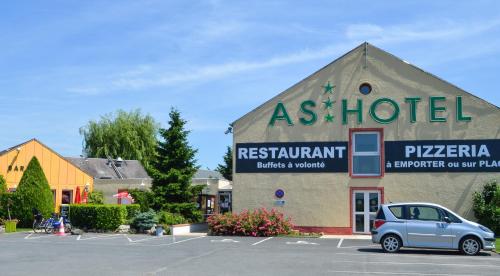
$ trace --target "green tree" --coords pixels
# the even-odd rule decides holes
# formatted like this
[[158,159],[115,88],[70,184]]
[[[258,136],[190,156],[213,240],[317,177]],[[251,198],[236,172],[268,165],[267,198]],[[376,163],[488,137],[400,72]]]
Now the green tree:
[[114,114],[107,114],[101,117],[99,121],[89,121],[88,124],[80,129],[80,133],[84,138],[84,151],[88,157],[108,158],[107,157],[138,160],[146,167],[149,165],[154,155],[157,142],[156,135],[159,126],[150,115],[142,115],[139,109],[129,112],[119,110]]
[[180,114],[176,109],[171,109],[169,116],[169,129],[160,129],[159,133],[162,139],[158,143],[156,151],[157,155],[150,170],[150,174],[153,178],[152,189],[155,195],[155,204],[156,209],[163,209],[173,213],[179,213],[192,221],[200,219],[200,213],[197,209],[194,199],[204,187],[191,185],[191,180],[198,168],[196,165],[195,155],[197,151],[190,146],[187,139],[189,131],[185,130],[186,121],[182,119]]
[[7,210],[7,202],[8,198],[7,189],[7,185],[5,180],[3,176],[1,174],[0,176],[0,218],[6,218],[8,217]]
[[1,174],[0,177],[0,194],[8,192],[7,191],[7,184],[5,179]]
[[43,215],[47,217],[54,211],[53,196],[49,184],[37,158],[33,157],[29,163],[20,181],[17,189],[15,193],[16,195],[16,201],[13,209],[15,214],[16,218],[20,220],[21,225],[26,226],[31,226],[33,219],[32,208],[38,209]]
[[104,204],[104,195],[102,191],[100,191],[94,190],[88,194],[88,201],[86,201],[90,204]]
[[473,209],[476,217],[479,223],[484,225],[490,228],[494,232],[498,235],[500,232],[500,185],[498,185],[496,180],[490,180],[483,186],[483,190],[480,192],[474,192],[473,199]]
[[145,212],[154,207],[155,196],[153,192],[147,190],[133,189],[132,189],[127,192],[132,196],[133,200],[134,198],[134,203],[140,205],[140,210],[141,212]]
[[233,152],[232,154],[232,149],[229,145],[226,152],[223,157],[223,163],[218,165],[216,169],[215,170],[222,174],[225,179],[232,181],[232,159]]

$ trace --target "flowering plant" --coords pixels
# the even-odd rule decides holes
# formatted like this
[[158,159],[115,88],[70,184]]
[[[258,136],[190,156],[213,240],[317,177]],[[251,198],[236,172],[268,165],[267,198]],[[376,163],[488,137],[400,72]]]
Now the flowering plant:
[[283,214],[273,209],[270,211],[264,208],[260,208],[251,212],[246,210],[238,214],[234,213],[218,214],[208,218],[208,224],[210,233],[214,235],[257,236],[262,237],[290,234],[293,226],[290,218],[285,218]]

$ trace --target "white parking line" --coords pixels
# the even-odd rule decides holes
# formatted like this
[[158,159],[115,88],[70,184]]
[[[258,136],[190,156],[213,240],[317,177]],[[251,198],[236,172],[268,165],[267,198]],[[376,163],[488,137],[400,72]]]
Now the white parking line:
[[[364,264],[376,264],[381,265],[379,264],[394,265],[417,265],[438,266],[447,266],[474,267],[483,267],[496,268],[500,268],[500,266],[498,265],[482,264],[463,264],[451,263],[453,264],[447,263],[436,263],[408,262],[393,262],[371,261],[363,261]],[[332,260],[333,263],[359,263],[359,261],[339,260]]]
[[287,245],[319,245],[318,243],[308,242],[309,241],[304,241],[298,240],[300,241],[292,242],[286,242]]
[[340,248],[342,243],[344,239],[342,238],[341,238],[338,243],[337,246],[337,248]]
[[252,244],[251,246],[253,246],[264,242],[273,238],[274,237],[268,237],[268,238],[261,240]]
[[240,242],[232,239],[223,239],[221,240],[211,240],[212,243],[215,243],[213,242],[218,243],[236,243]]
[[362,246],[349,246],[337,247],[341,249],[350,248],[357,248],[372,247],[377,247],[380,245],[366,245]]
[[458,255],[452,256],[445,256],[433,255],[431,250],[428,254],[410,254],[402,253],[398,254],[384,253],[345,253],[339,252],[334,254],[338,255],[361,256],[366,256],[395,257],[406,257],[415,258],[415,256],[425,257],[429,257],[433,259],[455,259],[453,260],[460,259],[473,259],[476,261],[500,261],[500,258],[494,258],[496,257],[490,258],[483,258],[479,256],[462,256]]
[[54,237],[54,235],[46,234],[40,234],[40,236],[36,236],[32,237],[35,233],[31,233],[25,237],[23,238],[28,240],[39,239],[53,237]]
[[203,238],[207,237],[205,236],[200,236],[196,237],[187,239],[174,242],[166,244],[154,245],[157,246],[167,246],[180,243],[192,240]]
[[366,274],[373,275],[371,274],[391,275],[419,275],[440,276],[479,276],[479,274],[432,274],[428,273],[408,272],[386,272],[388,271],[381,272],[369,271],[371,272],[363,271],[345,271],[331,270],[327,272],[344,274],[348,273],[353,274]]
[[81,238],[81,235],[78,236],[76,240],[81,241],[96,239],[110,239],[122,236],[125,236],[122,234],[116,234],[112,235],[107,235],[95,236],[87,238]]
[[157,239],[161,238],[161,236],[157,236],[145,238],[136,240],[132,240],[127,234],[126,237],[128,240],[128,241],[132,243],[144,241],[148,240]]

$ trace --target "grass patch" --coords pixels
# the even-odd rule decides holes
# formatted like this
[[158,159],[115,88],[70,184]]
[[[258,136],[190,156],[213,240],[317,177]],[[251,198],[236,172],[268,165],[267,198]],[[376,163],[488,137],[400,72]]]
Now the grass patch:
[[495,251],[498,253],[500,253],[500,238],[496,238],[496,242]]

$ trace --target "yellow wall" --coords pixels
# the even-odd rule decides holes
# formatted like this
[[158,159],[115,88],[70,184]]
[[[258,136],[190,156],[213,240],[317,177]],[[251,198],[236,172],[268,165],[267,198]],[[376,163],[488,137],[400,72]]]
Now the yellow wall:
[[[350,128],[383,128],[384,141],[500,139],[500,110],[495,106],[434,77],[374,47],[367,45],[367,55],[364,54],[363,47],[359,47],[290,88],[233,123],[234,150],[237,143],[331,141],[348,141]],[[500,179],[500,172],[422,173],[386,173],[382,178],[352,178],[346,173],[233,173],[233,212],[263,207],[276,208],[293,218],[294,224],[302,226],[342,227],[351,228],[350,197],[350,188],[370,187],[375,188],[383,187],[385,202],[397,202],[418,201],[438,203],[455,211],[469,219],[473,219],[472,196],[474,191],[479,191],[487,180]],[[400,104],[401,110],[398,119],[388,124],[380,124],[372,120],[368,114],[371,102],[383,97],[389,97]],[[428,122],[428,96],[445,96],[447,110],[444,115],[448,117],[446,123]],[[363,99],[363,124],[357,124],[353,115],[349,115],[349,122],[343,125],[340,104],[342,99],[348,99],[350,109],[354,108],[356,99]],[[337,86],[331,99],[337,101],[333,109],[334,121],[330,123],[323,120],[325,95],[321,87],[329,81]],[[297,119],[302,116],[308,118],[299,108],[304,100],[312,100],[317,104],[316,109],[318,120],[314,125],[302,125]],[[268,124],[278,102],[284,103],[290,116],[295,124],[290,126],[284,121],[277,121],[273,127]],[[423,99],[418,105],[417,122],[409,123],[409,112],[403,98],[419,96]],[[455,116],[455,96],[463,96],[463,113],[473,118],[470,122],[456,121]],[[276,206],[274,192],[279,188],[285,190],[285,206]],[[372,84],[374,92],[365,96],[358,92],[358,86],[364,82]],[[380,109],[380,117],[388,118],[392,111],[388,107]],[[236,172],[235,161],[232,170]],[[235,149],[233,159],[237,159]]]
[[[92,191],[93,187],[93,178],[75,166],[59,155],[36,140],[34,139],[19,146],[19,152],[16,147],[0,156],[0,173],[6,180],[8,188],[17,188],[24,171],[32,158],[36,156],[40,163],[51,188],[56,190],[56,210],[58,213],[62,198],[62,190],[73,190],[73,202],[76,195],[76,187],[79,186],[82,192],[87,182],[89,185],[89,190]],[[8,166],[12,166],[12,170],[8,171]],[[25,169],[21,172],[21,166]]]

